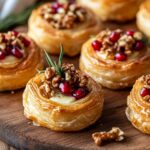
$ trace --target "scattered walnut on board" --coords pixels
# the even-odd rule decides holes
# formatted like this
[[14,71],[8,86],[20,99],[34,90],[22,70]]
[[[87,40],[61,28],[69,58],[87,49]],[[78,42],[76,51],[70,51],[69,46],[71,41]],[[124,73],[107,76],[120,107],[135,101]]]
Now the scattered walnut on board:
[[117,127],[113,127],[110,131],[106,132],[107,131],[101,132],[97,132],[92,134],[92,137],[96,145],[101,146],[104,142],[111,141],[120,141],[124,140],[124,133],[121,129]]

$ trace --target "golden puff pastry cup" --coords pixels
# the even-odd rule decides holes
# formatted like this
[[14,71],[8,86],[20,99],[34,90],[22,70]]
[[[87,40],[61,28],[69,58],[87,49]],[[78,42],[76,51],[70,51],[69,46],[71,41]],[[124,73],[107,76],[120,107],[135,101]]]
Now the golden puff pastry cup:
[[130,93],[130,94],[127,99],[127,103],[128,107],[127,106],[126,113],[127,117],[134,127],[141,131],[142,132],[148,134],[150,134],[150,81],[150,75],[145,75],[137,79],[137,80],[133,87],[133,88]]
[[131,20],[135,18],[140,5],[143,0],[87,0],[89,1],[82,0],[78,0],[79,3],[92,9],[101,19],[101,20],[106,21],[110,20],[113,21],[123,22]]
[[150,66],[149,68],[150,60],[150,49],[149,44],[146,37],[140,32],[132,30],[125,31],[118,29],[112,31],[108,29],[101,32],[95,37],[94,37],[90,39],[83,45],[81,53],[80,62],[80,69],[84,72],[88,74],[90,76],[96,81],[103,86],[112,89],[120,89],[132,86],[137,78],[145,74],[150,73]]
[[101,86],[96,83],[93,79],[87,76],[80,71],[75,69],[74,64],[64,64],[61,68],[59,65],[59,70],[63,71],[63,73],[58,72],[57,68],[51,67],[47,68],[45,72],[38,74],[33,78],[29,81],[23,94],[23,99],[24,113],[27,118],[33,121],[34,124],[48,128],[55,131],[62,131],[64,132],[81,130],[91,125],[97,121],[100,117],[102,112],[103,104],[104,98],[103,100],[103,95]]
[[42,69],[43,67],[43,60],[42,58],[43,54],[33,40],[24,33],[20,33],[16,31],[10,31],[12,32],[4,33],[0,33],[0,91],[14,90],[19,89],[24,87],[29,80],[31,78],[36,74],[37,70],[38,69]]
[[29,27],[29,33],[28,33],[36,42],[41,48],[52,54],[56,54],[57,56],[60,52],[60,48],[59,50],[60,43],[63,44],[65,50],[65,54],[69,56],[74,56],[80,53],[81,47],[84,42],[92,35],[97,33],[100,29],[100,23],[98,17],[90,10],[88,8],[82,7],[76,4],[68,4],[52,3],[48,3],[41,6],[32,12],[28,25]]
[[140,9],[137,14],[137,25],[140,30],[146,35],[149,37],[150,37],[150,1],[149,0],[145,0],[147,1],[143,2],[140,8]]

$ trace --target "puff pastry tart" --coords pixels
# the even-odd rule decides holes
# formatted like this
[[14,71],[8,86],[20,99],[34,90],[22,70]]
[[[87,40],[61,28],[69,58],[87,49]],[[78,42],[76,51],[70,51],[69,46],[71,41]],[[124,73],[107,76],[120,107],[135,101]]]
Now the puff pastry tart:
[[108,30],[105,30],[101,32],[95,37],[94,37],[89,40],[83,45],[81,54],[80,63],[80,67],[82,71],[86,73],[92,77],[99,83],[106,87],[113,89],[119,89],[127,87],[132,86],[137,78],[145,74],[150,73],[150,67],[149,69],[150,59],[150,50],[148,42],[145,36],[140,32],[132,30],[125,31],[118,29],[112,31]]
[[128,118],[135,127],[139,130],[144,133],[150,134],[150,73],[149,75],[145,75],[139,78],[136,82],[129,96],[128,95],[127,104],[128,106],[126,110],[126,114]]
[[137,25],[140,30],[146,35],[150,37],[150,1],[149,0],[145,0],[147,1],[143,2],[138,13],[137,14]]
[[37,74],[36,76],[29,81],[24,92],[23,97],[24,113],[27,118],[33,121],[37,125],[49,128],[49,129],[57,131],[77,131],[83,129],[96,122],[101,115],[102,110],[103,106],[103,96],[101,87],[96,82],[79,71],[75,69],[74,65],[70,64],[65,64],[60,67],[55,65],[56,68],[52,67],[47,68],[44,73]]
[[134,19],[139,8],[139,6],[143,0],[87,0],[89,1],[82,0],[78,0],[79,2],[80,3],[86,6],[87,6],[93,10],[101,19],[101,20],[105,21],[110,20],[116,21],[123,22]]
[[24,87],[28,80],[36,74],[36,69],[41,69],[43,66],[42,53],[35,43],[25,34],[17,32],[18,31],[10,31],[12,32],[4,33],[0,33],[0,91],[11,90],[19,89],[20,88]]
[[43,5],[37,9],[33,11],[31,16],[29,20],[29,34],[36,42],[41,48],[52,54],[59,54],[60,52],[59,46],[61,42],[61,44],[63,44],[65,50],[65,54],[69,56],[73,56],[77,55],[80,51],[81,50],[81,46],[91,35],[95,34],[99,31],[100,27],[99,20],[92,11],[87,8],[83,7],[80,6],[74,3],[58,3],[54,2],[56,3],[47,3]]

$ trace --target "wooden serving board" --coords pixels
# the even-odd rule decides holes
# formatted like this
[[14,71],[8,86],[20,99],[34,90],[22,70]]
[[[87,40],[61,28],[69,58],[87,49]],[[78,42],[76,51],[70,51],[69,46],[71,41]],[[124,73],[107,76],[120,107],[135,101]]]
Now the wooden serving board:
[[[100,148],[103,150],[107,149],[114,150],[137,150],[150,149],[150,137],[141,133],[132,126],[125,116],[126,100],[128,94],[131,89],[121,90],[117,91],[113,91],[106,89],[104,89],[105,102],[104,106],[104,110],[101,118],[92,126],[84,130],[79,132],[69,133],[62,133],[54,132],[45,128],[33,126],[31,122],[24,117],[23,112],[22,99],[22,95],[23,89],[17,91],[13,94],[9,92],[0,93],[0,139],[9,144],[19,149],[30,150],[34,150],[61,149],[90,149],[88,150],[95,149],[93,150],[100,149],[94,143],[91,137],[93,132],[102,131],[107,131],[111,129],[111,127],[116,126],[121,128],[125,132],[126,138],[123,142],[114,143],[110,143]],[[107,24],[102,24],[102,28],[114,28],[118,27],[123,28],[128,28],[135,27],[134,23],[128,24],[123,25],[123,24],[118,25],[111,23],[105,23]],[[78,66],[78,57],[73,58],[69,58],[65,57],[64,60],[66,62],[72,62]],[[17,30],[26,31],[26,28],[20,28]],[[56,57],[53,58],[56,59]]]

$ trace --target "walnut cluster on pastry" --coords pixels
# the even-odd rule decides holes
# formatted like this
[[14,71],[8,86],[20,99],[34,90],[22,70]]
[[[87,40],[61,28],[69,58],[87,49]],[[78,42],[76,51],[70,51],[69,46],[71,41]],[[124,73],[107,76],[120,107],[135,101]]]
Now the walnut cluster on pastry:
[[24,57],[26,52],[25,53],[25,48],[26,48],[30,45],[30,41],[22,34],[16,31],[10,31],[7,33],[0,33],[0,60],[4,60],[6,58],[4,57],[10,56],[10,55],[15,57],[18,58],[22,58]]
[[149,40],[140,32],[136,30],[131,29],[129,30],[119,30],[121,29],[111,30],[107,29],[102,31],[95,37],[93,37],[86,42],[83,46],[81,51],[80,64],[80,69],[87,74],[92,77],[99,83],[106,87],[113,89],[120,89],[132,86],[136,80],[136,79],[145,74],[150,73],[149,62],[150,64],[150,47]]
[[55,28],[60,29],[69,29],[73,28],[74,24],[82,22],[85,20],[86,20],[86,9],[80,6],[75,3],[60,3],[56,2],[48,5],[45,5],[41,11],[41,16],[47,21]]
[[48,61],[49,67],[44,71],[42,71],[29,81],[23,94],[23,99],[24,113],[27,118],[33,121],[35,124],[49,128],[56,131],[77,131],[85,128],[96,122],[100,117],[102,112],[103,104],[104,98],[103,100],[103,95],[101,86],[97,84],[94,80],[86,75],[80,71],[75,69],[74,65],[70,64],[66,64],[62,65],[61,56],[60,56],[58,64],[54,63],[46,52],[46,57]]
[[103,31],[93,40],[95,41],[92,41],[91,45],[96,52],[105,53],[106,55],[106,59],[108,59],[120,61],[126,61],[128,57],[129,56],[136,51],[143,50],[145,47],[146,38],[142,33],[138,31],[130,30],[124,31],[120,29],[115,29],[117,30],[112,31],[108,29]]
[[150,75],[145,75],[147,76],[143,76],[141,80],[144,80],[142,81],[144,84],[143,89],[142,87],[140,94],[142,98],[143,96],[143,100],[150,103]]
[[142,76],[138,79],[137,80],[132,89],[130,93],[130,94],[127,99],[127,103],[128,107],[127,106],[126,113],[127,117],[131,122],[135,128],[136,127],[139,130],[144,133],[150,134],[150,100],[150,74]]
[[42,69],[43,67],[43,63],[42,52],[32,39],[24,33],[20,33],[16,31],[10,31],[6,33],[0,33],[0,91],[13,90],[15,90],[24,87],[29,80],[31,78],[37,73],[36,69]]
[[44,97],[49,98],[55,95],[55,93],[61,92],[61,93],[66,95],[75,97],[76,99],[80,99],[84,97],[88,94],[87,83],[88,83],[88,79],[86,75],[80,74],[82,73],[78,70],[76,70],[74,65],[72,64],[63,64],[62,69],[62,75],[58,74],[54,67],[50,67],[45,70],[45,76],[44,81],[42,78],[41,84],[39,88],[41,93]]

